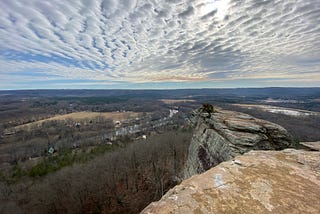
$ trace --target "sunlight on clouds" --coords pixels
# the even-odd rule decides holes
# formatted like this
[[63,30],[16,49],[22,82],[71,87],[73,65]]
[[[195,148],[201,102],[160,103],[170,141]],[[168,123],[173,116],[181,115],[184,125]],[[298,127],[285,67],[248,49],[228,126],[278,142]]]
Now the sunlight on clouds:
[[200,8],[199,7],[199,12],[200,16],[204,16],[213,12],[215,12],[215,16],[221,21],[228,15],[228,12],[230,0],[208,0],[202,2]]
[[232,0],[201,0],[197,1],[187,0],[117,0],[77,1],[69,0],[63,1],[55,0],[49,1],[31,0],[27,2],[23,0],[1,0],[0,5],[0,74],[9,75],[13,72],[28,73],[39,72],[44,76],[57,76],[61,78],[111,81],[144,82],[184,82],[222,80],[272,78],[313,78],[320,71],[320,1],[306,0],[283,1],[271,0],[246,0],[242,1]]

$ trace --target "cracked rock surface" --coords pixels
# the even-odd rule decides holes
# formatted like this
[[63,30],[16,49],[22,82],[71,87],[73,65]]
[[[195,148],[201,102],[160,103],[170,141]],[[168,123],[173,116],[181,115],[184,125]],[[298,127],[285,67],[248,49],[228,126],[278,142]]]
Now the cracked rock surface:
[[308,151],[291,149],[287,149],[282,151],[251,151],[243,155],[236,157],[229,161],[224,162],[200,175],[195,175],[183,182],[166,193],[160,201],[152,203],[141,212],[144,213],[214,213],[250,213],[254,214],[261,213],[319,213],[320,209],[320,152],[316,151]]

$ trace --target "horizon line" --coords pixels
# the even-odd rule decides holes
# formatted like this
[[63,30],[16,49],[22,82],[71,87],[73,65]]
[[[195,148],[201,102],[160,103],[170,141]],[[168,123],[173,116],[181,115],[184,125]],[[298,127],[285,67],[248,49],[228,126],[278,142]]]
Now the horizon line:
[[110,89],[100,88],[91,89],[89,88],[73,88],[75,89],[69,88],[59,88],[55,89],[49,88],[43,88],[31,89],[33,88],[27,89],[29,88],[23,89],[0,89],[0,91],[30,91],[45,90],[49,91],[49,90],[53,91],[54,90],[92,90],[90,91],[99,90],[124,90],[122,91],[129,90],[137,90],[135,91],[144,90],[159,90],[157,91],[164,90],[195,90],[214,89],[258,89],[277,88],[287,88],[291,89],[298,88],[320,88],[320,86],[312,86],[308,87],[304,86],[294,86],[296,87],[290,86],[272,86],[268,87],[221,87],[213,88],[209,87],[195,88],[170,88],[166,89],[160,88],[108,88]]

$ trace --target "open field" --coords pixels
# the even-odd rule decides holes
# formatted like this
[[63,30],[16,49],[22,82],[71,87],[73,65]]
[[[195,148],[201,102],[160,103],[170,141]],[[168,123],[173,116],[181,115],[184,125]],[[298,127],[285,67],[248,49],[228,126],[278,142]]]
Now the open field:
[[160,101],[164,102],[166,104],[173,104],[178,103],[191,102],[195,102],[195,100],[189,99],[161,99]]
[[237,106],[249,109],[257,109],[268,112],[273,113],[283,114],[285,115],[298,117],[305,116],[309,116],[316,115],[320,116],[320,113],[318,112],[303,110],[291,108],[287,108],[274,106],[268,105],[247,104],[234,104],[232,105]]
[[44,122],[53,121],[64,121],[70,119],[77,122],[85,121],[89,121],[95,118],[100,117],[104,118],[105,119],[111,119],[115,122],[116,121],[122,121],[139,117],[143,114],[142,113],[134,112],[93,112],[83,111],[81,112],[76,112],[67,114],[59,115],[45,119],[21,125],[15,127],[16,130],[20,130],[25,128],[29,128],[33,126],[41,126]]

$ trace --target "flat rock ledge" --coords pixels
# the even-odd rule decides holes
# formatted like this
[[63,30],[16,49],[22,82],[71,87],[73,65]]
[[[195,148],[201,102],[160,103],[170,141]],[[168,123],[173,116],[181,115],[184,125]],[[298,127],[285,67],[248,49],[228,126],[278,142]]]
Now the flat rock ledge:
[[167,192],[160,201],[152,203],[141,212],[146,214],[177,213],[185,214],[188,213],[244,213],[248,214],[267,213],[288,213],[292,214],[309,213],[320,213],[320,152],[316,151],[309,151],[290,149],[286,149],[281,151],[251,151],[243,155],[238,156],[229,161],[221,163],[202,174],[193,176]]
[[316,151],[320,151],[320,141],[316,141],[318,142],[301,142],[300,144],[306,147],[311,150]]

